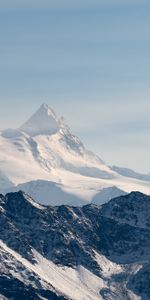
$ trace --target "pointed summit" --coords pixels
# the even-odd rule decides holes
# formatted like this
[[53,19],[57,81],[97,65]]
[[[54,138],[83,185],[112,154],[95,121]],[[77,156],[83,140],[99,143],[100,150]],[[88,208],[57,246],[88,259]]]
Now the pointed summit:
[[22,125],[19,129],[19,130],[24,132],[31,136],[33,136],[45,134],[52,134],[56,133],[59,129],[59,121],[54,111],[45,103],[43,103],[37,111],[31,116],[29,120]]
[[41,113],[41,114],[45,114],[49,116],[51,116],[55,119],[57,120],[57,117],[53,109],[48,106],[48,104],[44,103],[40,106],[40,107],[38,111],[42,112]]

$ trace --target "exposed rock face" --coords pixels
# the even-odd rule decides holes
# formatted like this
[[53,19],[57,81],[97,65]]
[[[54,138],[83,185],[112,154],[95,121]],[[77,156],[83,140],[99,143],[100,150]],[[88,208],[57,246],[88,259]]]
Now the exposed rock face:
[[[140,299],[149,299],[150,291],[149,287],[150,285],[149,267],[150,263],[150,225],[149,221],[150,213],[150,197],[138,192],[116,198],[107,203],[102,206],[97,206],[93,204],[80,207],[61,206],[57,207],[46,207],[38,204],[31,198],[22,192],[18,192],[0,196],[0,226],[1,230],[0,235],[1,242],[0,247],[1,263],[0,268],[1,272],[0,279],[0,294],[3,298],[0,299],[11,299],[12,296],[16,299],[80,299],[75,288],[73,296],[69,287],[67,290],[59,287],[60,282],[67,278],[68,286],[72,285],[72,289],[78,277],[80,278],[80,284],[81,292],[85,297],[85,299],[139,299],[138,296],[143,297]],[[71,270],[79,275],[71,283],[69,280],[67,274]],[[42,274],[39,270],[39,261],[42,261]],[[54,280],[57,273],[61,279],[59,282]],[[89,287],[90,281],[92,282],[93,293]],[[48,278],[45,276],[50,269],[50,274]],[[56,272],[53,279],[51,277],[52,272]],[[87,280],[87,273],[90,278],[89,283]],[[86,277],[86,285],[84,281]]]

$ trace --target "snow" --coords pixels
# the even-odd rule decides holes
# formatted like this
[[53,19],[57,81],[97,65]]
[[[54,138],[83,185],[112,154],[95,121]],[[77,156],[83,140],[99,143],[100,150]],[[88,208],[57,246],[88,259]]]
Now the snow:
[[54,264],[52,262],[48,261],[36,252],[34,252],[37,262],[36,268],[41,275],[46,274],[46,279],[54,286],[58,288],[59,286],[59,290],[70,297],[70,298],[75,300],[82,299],[91,299],[95,300],[97,299],[101,299],[99,296],[99,290],[105,286],[102,280],[80,265],[76,270],[71,268],[65,267],[58,267]]
[[134,171],[131,169],[127,168],[123,168],[115,166],[112,166],[111,169],[116,172],[123,176],[127,177],[134,178],[141,180],[150,182],[150,173],[146,174],[142,174]]
[[36,202],[28,195],[24,193],[24,196],[29,203],[33,206],[41,210],[45,209],[45,207],[41,205]]
[[53,182],[41,180],[35,180],[37,181],[32,181],[22,184],[21,184],[10,190],[15,191],[17,191],[21,190],[32,197],[33,198],[40,203],[45,205],[49,205],[50,204],[56,206],[63,204],[61,203],[68,205],[74,205],[75,202],[76,204],[77,205],[82,206],[83,204],[87,204],[87,202],[70,191],[65,191],[65,189],[63,185]]
[[13,189],[14,187],[14,185],[4,173],[0,170],[0,193],[5,193],[5,191],[7,191],[9,189]]
[[96,260],[98,263],[102,271],[101,270],[103,277],[112,277],[110,276],[114,274],[118,274],[122,272],[123,272],[123,266],[120,265],[110,261],[104,256],[99,254],[95,251],[95,254]]
[[31,136],[35,136],[41,134],[53,134],[57,132],[59,128],[59,122],[53,110],[49,108],[47,104],[42,104],[41,106],[35,114],[24,124],[19,128],[19,130],[25,132],[29,135]]
[[[78,269],[74,269],[66,267],[58,267],[57,265],[41,256],[37,251],[33,250],[33,255],[36,260],[36,264],[32,264],[10,248],[0,240],[0,245],[5,251],[13,256],[13,257],[27,268],[39,276],[43,282],[46,282],[52,285],[60,294],[64,294],[72,300],[86,299],[87,300],[98,300],[103,299],[99,295],[99,290],[105,286],[103,280],[93,274],[81,266],[80,265]],[[19,279],[22,280],[21,275],[13,272],[12,276],[19,276]]]
[[[95,250],[95,256],[98,263],[102,271],[101,271],[103,279],[106,280],[109,278],[111,283],[110,286],[109,285],[111,291],[116,294],[115,298],[113,297],[107,299],[117,299],[117,295],[120,289],[120,287],[118,283],[112,280],[115,278],[115,275],[121,275],[121,276],[126,273],[126,274],[128,273],[127,279],[125,275],[125,279],[122,278],[121,282],[122,288],[124,285],[125,290],[126,290],[128,295],[127,299],[137,300],[141,300],[141,297],[140,297],[135,294],[130,290],[127,287],[128,278],[132,273],[135,274],[142,268],[142,263],[134,263],[130,265],[130,271],[128,265],[121,265],[108,260],[106,257],[100,254],[98,254]],[[123,281],[124,279],[124,283]]]
[[[78,204],[89,203],[105,188],[106,200],[110,198],[112,193],[110,188],[115,187],[125,192],[140,191],[150,195],[150,182],[140,180],[123,176],[112,170],[97,156],[86,149],[80,140],[72,134],[69,128],[62,119],[57,118],[56,113],[44,103],[39,109],[26,123],[16,130],[9,129],[1,132],[0,137],[0,170],[5,175],[12,185],[6,184],[7,192],[11,191],[13,184],[16,190],[23,189],[32,196],[39,202],[43,204],[69,204],[69,197],[71,197],[71,204],[78,205]],[[0,192],[2,192],[2,186],[0,186]]]
[[121,196],[119,195],[123,195],[126,193],[122,190],[121,190],[114,186],[110,187],[108,187],[103,189],[93,197],[92,202],[93,203],[99,205],[101,205],[107,202],[112,199]]
[[[26,284],[30,284],[28,277],[30,271],[36,277],[40,278],[41,285],[45,288],[51,287],[51,290],[55,290],[58,294],[63,295],[72,300],[98,300],[106,299],[102,296],[104,291],[108,291],[108,300],[121,299],[118,297],[120,289],[122,296],[123,294],[123,288],[126,292],[127,299],[138,300],[142,299],[131,291],[132,290],[127,289],[128,276],[131,276],[131,274],[135,274],[142,268],[142,264],[133,264],[129,266],[127,265],[119,265],[110,261],[104,256],[99,254],[95,250],[95,258],[100,266],[101,272],[101,276],[99,277],[95,275],[82,266],[79,265],[76,269],[69,267],[64,267],[58,266],[51,261],[45,258],[34,249],[32,251],[34,260],[34,264],[30,262],[19,254],[7,246],[4,242],[0,240],[0,247],[1,253],[4,252],[7,259],[7,263],[10,264],[9,273],[15,278],[17,278],[21,281],[26,282]],[[123,279],[120,281],[114,280],[116,275]],[[20,264],[25,267],[20,269]],[[126,273],[128,275],[126,278]]]

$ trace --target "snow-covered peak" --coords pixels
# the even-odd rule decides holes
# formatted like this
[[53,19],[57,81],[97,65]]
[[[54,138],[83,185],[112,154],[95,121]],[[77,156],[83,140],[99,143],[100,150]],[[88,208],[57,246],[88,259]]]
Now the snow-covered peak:
[[[58,199],[62,203],[71,203],[75,205],[86,202],[90,202],[94,199],[97,203],[104,203],[104,195],[107,200],[114,195],[114,189],[108,188],[116,186],[119,190],[119,195],[124,191],[128,192],[138,190],[150,195],[150,183],[144,181],[122,176],[110,168],[96,155],[90,151],[88,151],[79,138],[73,134],[63,118],[58,118],[53,110],[46,104],[42,104],[38,110],[33,114],[29,120],[18,129],[8,129],[0,132],[0,169],[12,183],[8,182],[5,177],[0,175],[1,182],[0,187],[0,193],[5,193],[14,190],[22,189],[27,192],[30,196],[34,196],[39,203],[44,200],[44,204],[56,203]],[[13,184],[17,186],[13,190]],[[48,196],[53,194],[53,198]],[[50,182],[54,183],[51,186]]]
[[31,116],[29,120],[22,125],[19,129],[20,130],[26,133],[31,136],[33,136],[45,134],[52,134],[56,133],[59,129],[60,125],[59,126],[59,121],[55,113],[47,104],[43,103],[37,111]]
[[57,117],[54,111],[48,104],[44,103],[43,103],[38,110],[38,112],[41,112],[39,113],[43,114],[53,117],[57,122]]

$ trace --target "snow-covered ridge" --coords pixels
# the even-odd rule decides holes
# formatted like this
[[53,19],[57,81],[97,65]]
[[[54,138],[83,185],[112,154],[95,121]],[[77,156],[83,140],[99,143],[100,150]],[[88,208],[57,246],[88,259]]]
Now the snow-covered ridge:
[[142,174],[134,171],[128,168],[123,168],[115,166],[112,166],[111,169],[116,172],[123,176],[132,178],[136,178],[136,179],[150,182],[150,173],[146,174]]

